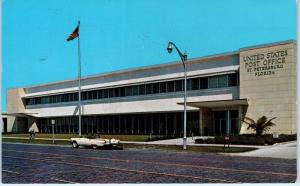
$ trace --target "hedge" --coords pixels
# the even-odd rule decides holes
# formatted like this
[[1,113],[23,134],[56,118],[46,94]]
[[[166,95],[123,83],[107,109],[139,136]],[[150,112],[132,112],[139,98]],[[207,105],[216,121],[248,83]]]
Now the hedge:
[[[260,136],[256,136],[255,134],[244,134],[242,135],[234,135],[230,136],[230,144],[247,145],[272,145],[276,143],[286,142],[289,141],[293,141],[297,139],[297,134],[288,135],[286,134],[282,134],[277,138],[273,138],[273,136],[269,134],[264,135]],[[205,139],[199,138],[195,140],[195,143],[198,144],[224,144],[224,137],[222,136],[216,136],[213,138],[209,138]]]

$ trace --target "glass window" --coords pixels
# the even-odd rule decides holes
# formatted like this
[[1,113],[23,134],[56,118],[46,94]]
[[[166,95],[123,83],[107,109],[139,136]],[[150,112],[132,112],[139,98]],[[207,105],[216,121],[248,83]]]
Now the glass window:
[[35,104],[41,104],[41,97],[37,97],[35,101]]
[[146,94],[152,94],[152,84],[146,84]]
[[233,73],[235,74],[229,74],[228,77],[228,86],[237,86],[238,84],[238,75],[240,74],[236,73]]
[[65,102],[69,102],[69,98],[68,94],[64,94],[63,96],[63,100],[61,101]]
[[62,95],[57,95],[58,102],[62,102]]
[[218,86],[219,88],[226,87],[227,87],[227,75],[221,75],[223,76],[218,76]]
[[218,77],[216,76],[212,77],[209,77],[209,88],[217,88],[218,86]]
[[139,95],[144,95],[146,93],[145,89],[145,85],[143,84],[144,85],[139,85]]
[[113,89],[114,93],[114,97],[119,97],[119,88],[115,88]]
[[83,100],[87,100],[87,92],[81,92],[81,99]]
[[174,92],[174,81],[168,81],[167,84],[168,89],[167,92]]
[[96,99],[97,99],[98,95],[96,94],[98,94],[97,90],[94,90],[92,91],[93,97],[91,98]]
[[165,93],[166,91],[166,87],[167,83],[165,82],[161,82],[159,83],[160,89],[160,93]]
[[33,105],[34,103],[33,98],[28,98],[30,99],[26,99],[27,103],[27,105]]
[[74,100],[77,101],[78,101],[79,95],[78,97],[78,92],[74,93]]
[[54,96],[49,96],[49,103],[54,103]]
[[113,97],[113,89],[111,87],[109,90],[108,88],[109,98],[111,98]]
[[132,86],[132,95],[134,96],[138,95],[139,91],[138,87],[139,88],[138,86]]
[[132,87],[130,86],[126,87],[125,88],[125,96],[132,96]]
[[88,96],[88,100],[92,100],[93,99],[93,95],[92,91],[89,91],[87,92]]
[[41,100],[41,104],[48,104],[49,102],[49,96],[44,96],[46,97],[42,97]]
[[108,89],[103,89],[103,98],[108,98]]
[[56,96],[51,96],[50,98],[51,100],[52,98],[51,103],[56,103],[57,101]]
[[192,79],[191,80],[191,86],[192,90],[198,90],[199,88],[199,78],[194,78]]
[[200,89],[207,89],[208,87],[208,77],[201,77],[200,80]]
[[121,97],[125,96],[125,87],[120,87],[120,95]]
[[191,79],[187,79],[187,91],[191,90]]
[[64,102],[65,102],[65,95],[67,94],[62,94],[61,97],[61,101]]
[[70,101],[74,101],[75,99],[74,98],[74,94],[73,93],[69,93],[68,96],[68,100]]
[[103,97],[103,90],[97,90],[97,99],[102,99]]
[[230,117],[233,118],[238,118],[238,110],[231,110],[230,113]]
[[154,83],[153,86],[153,92],[154,94],[159,93],[159,83]]
[[183,80],[176,80],[175,83],[175,91],[183,91]]

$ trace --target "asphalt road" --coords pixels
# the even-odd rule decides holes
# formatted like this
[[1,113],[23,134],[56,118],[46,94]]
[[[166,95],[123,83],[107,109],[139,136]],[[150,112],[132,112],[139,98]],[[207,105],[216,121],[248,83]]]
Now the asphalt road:
[[5,183],[237,183],[284,183],[295,182],[296,178],[296,160],[232,156],[207,153],[179,152],[170,152],[154,150],[109,150],[79,149],[73,149],[69,147],[47,146],[2,143],[2,182]]

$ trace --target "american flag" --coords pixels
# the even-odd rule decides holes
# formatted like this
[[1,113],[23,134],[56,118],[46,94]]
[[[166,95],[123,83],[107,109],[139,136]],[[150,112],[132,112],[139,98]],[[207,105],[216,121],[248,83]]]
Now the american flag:
[[79,35],[79,24],[75,29],[71,35],[70,33],[70,35],[67,39],[67,41],[70,41],[78,37]]

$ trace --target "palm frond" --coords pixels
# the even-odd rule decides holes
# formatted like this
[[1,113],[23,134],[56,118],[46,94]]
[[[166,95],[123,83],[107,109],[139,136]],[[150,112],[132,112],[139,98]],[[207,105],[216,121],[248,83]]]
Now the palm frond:
[[277,117],[271,118],[269,121],[266,116],[263,116],[256,121],[258,122],[256,122],[252,119],[248,117],[245,117],[245,120],[241,120],[244,122],[248,125],[247,130],[251,129],[255,131],[256,131],[257,136],[258,135],[260,135],[264,132],[268,131],[271,127],[276,125],[276,124],[272,122],[270,122],[276,118]]
[[247,130],[251,129],[256,130],[257,128],[256,124],[248,124]]
[[[247,122],[244,120],[244,122],[249,124],[253,124],[256,123],[254,120],[248,117],[245,117],[246,120],[248,120],[249,122]],[[250,122],[250,123],[249,123]]]
[[256,123],[258,124],[256,125],[262,125],[267,121],[267,117],[266,116],[262,116],[262,117],[258,119]]
[[275,117],[272,118],[266,122],[266,123],[270,122],[275,119],[277,118]]
[[266,122],[263,126],[263,128],[269,128],[276,125],[275,123],[269,122],[267,124]]

